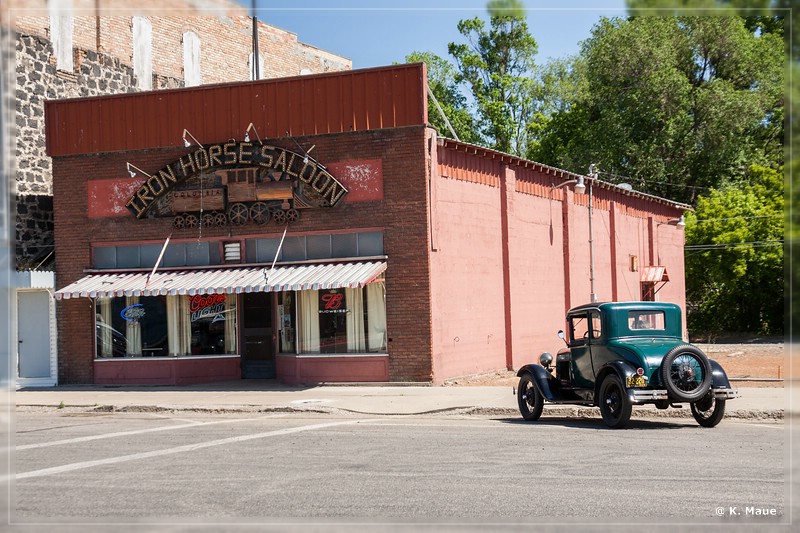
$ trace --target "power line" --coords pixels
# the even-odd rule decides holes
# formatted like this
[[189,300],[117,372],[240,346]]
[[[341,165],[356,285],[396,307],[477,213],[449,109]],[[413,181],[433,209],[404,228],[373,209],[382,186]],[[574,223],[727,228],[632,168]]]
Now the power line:
[[711,190],[711,187],[697,186],[688,185],[684,184],[661,181],[643,180],[638,178],[634,178],[629,176],[623,176],[617,175],[607,172],[601,172],[603,171],[597,173],[603,175],[612,177],[619,180],[627,180],[636,182],[644,184],[649,184],[666,185],[675,187],[679,187],[692,189],[696,189]]
[[755,241],[732,243],[703,244],[697,245],[687,245],[683,248],[688,251],[701,251],[721,249],[734,248],[745,246],[749,246],[755,248],[777,246],[782,246],[785,242],[782,240],[768,240],[764,241]]
[[700,219],[690,219],[685,221],[686,223],[693,222],[710,222],[719,221],[742,220],[752,219],[773,218],[782,218],[786,215],[782,214],[777,214],[775,215],[749,216],[734,217],[724,218]]

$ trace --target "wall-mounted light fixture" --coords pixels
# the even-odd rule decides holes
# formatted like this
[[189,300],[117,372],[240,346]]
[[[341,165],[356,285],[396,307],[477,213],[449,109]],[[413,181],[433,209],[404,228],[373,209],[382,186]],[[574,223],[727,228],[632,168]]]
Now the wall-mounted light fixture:
[[136,176],[137,172],[143,174],[148,177],[151,177],[151,175],[135,166],[129,162],[127,164],[127,169],[131,177],[132,178]]
[[679,227],[683,227],[686,225],[684,216],[683,214],[678,218],[667,220],[668,224],[675,225]]
[[293,142],[295,143],[298,148],[302,151],[304,155],[304,159],[303,160],[304,164],[307,164],[309,160],[309,153],[314,149],[316,145],[312,145],[311,149],[306,150],[292,137]]
[[253,130],[259,142],[263,144],[257,131],[257,130],[252,122],[248,125],[248,126],[245,132],[244,139],[245,142],[250,142],[250,137],[249,133],[251,129]]
[[187,135],[191,138],[194,143],[195,144],[201,147],[202,147],[202,145],[186,128],[185,130],[184,128],[182,137],[184,142],[184,146],[187,147],[191,146],[192,143],[187,139]]

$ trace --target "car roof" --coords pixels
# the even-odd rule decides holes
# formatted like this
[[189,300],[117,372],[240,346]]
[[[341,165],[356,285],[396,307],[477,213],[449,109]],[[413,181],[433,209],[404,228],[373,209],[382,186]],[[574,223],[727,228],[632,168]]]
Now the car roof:
[[665,310],[667,309],[674,310],[680,307],[673,303],[663,302],[641,301],[629,301],[627,302],[605,302],[589,303],[574,307],[569,310],[568,314],[573,314],[594,309],[606,312],[617,310],[640,310],[644,311],[653,310]]

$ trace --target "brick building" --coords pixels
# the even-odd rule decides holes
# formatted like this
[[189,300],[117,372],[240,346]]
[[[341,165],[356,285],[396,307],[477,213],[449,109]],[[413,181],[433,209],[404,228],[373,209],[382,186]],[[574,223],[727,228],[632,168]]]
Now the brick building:
[[684,307],[683,234],[677,222],[687,206],[473,145],[442,138],[428,124],[425,66],[411,65],[47,103],[47,152],[53,161],[56,227],[59,377],[60,383],[184,383],[270,376],[288,383],[343,382],[441,382],[448,378],[526,364],[544,348],[552,346],[567,308],[588,301],[592,291],[602,300],[665,299]]
[[51,271],[56,260],[54,242],[52,167],[45,150],[44,104],[47,100],[138,92],[254,79],[256,63],[259,79],[352,69],[351,60],[300,42],[296,34],[259,22],[257,27],[258,61],[254,61],[253,25],[245,7],[230,0],[179,0],[175,2],[137,1],[134,9],[124,0],[11,0],[0,14],[3,41],[11,27],[14,58],[15,129],[13,205],[14,237],[12,313],[11,345],[17,350],[19,385],[50,385],[56,382],[56,360],[55,339],[38,335],[52,319],[54,308],[44,291],[53,289]]
[[[124,93],[253,79],[252,20],[242,5],[226,0],[195,2],[188,0],[171,2],[167,8],[160,2],[138,2],[135,11],[128,7],[128,2],[114,0],[100,3],[90,0],[11,2],[11,22],[16,32],[16,189],[18,208],[16,222],[16,264],[19,269],[33,269],[52,258],[52,188],[49,159],[44,152],[43,108],[46,100]],[[258,26],[259,79],[351,69],[353,63],[348,59],[300,42],[295,34],[260,22]]]

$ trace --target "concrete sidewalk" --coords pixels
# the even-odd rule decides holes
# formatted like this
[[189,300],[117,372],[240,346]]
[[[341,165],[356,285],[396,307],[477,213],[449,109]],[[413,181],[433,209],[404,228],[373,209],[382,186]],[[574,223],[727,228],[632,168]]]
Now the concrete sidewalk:
[[[165,410],[288,411],[345,412],[376,415],[402,415],[439,413],[519,416],[513,387],[481,386],[351,385],[324,385],[308,387],[291,387],[272,380],[239,380],[219,383],[183,386],[62,386],[51,388],[23,389],[13,392],[13,401],[18,408],[36,406],[56,408],[60,406],[90,410]],[[737,385],[740,397],[727,403],[726,417],[777,419],[798,413],[798,387],[744,387]],[[651,406],[635,406],[634,416],[691,416],[687,403],[683,409],[658,410]],[[547,412],[569,414],[579,408],[575,406],[558,406],[546,404]]]

